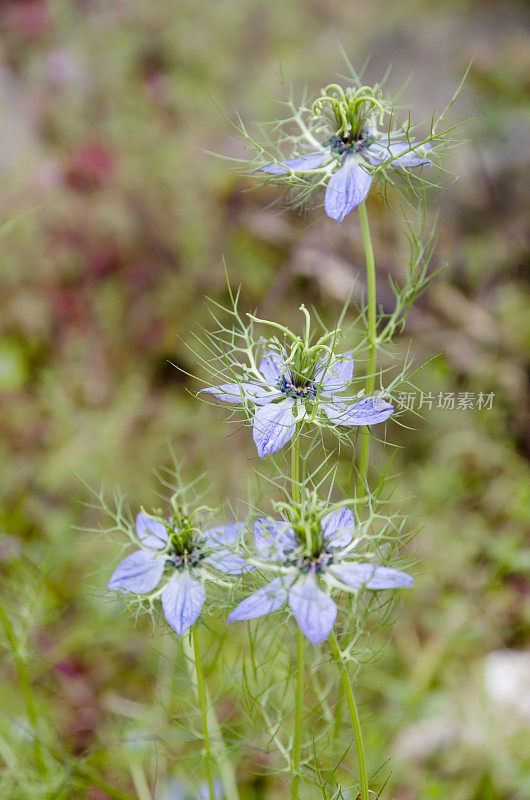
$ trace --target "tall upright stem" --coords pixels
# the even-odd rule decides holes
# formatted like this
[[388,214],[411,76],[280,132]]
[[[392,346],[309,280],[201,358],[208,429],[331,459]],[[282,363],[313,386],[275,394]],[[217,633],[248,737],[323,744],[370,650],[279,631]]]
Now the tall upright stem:
[[301,753],[301,744],[303,713],[304,691],[304,637],[301,631],[298,629],[297,648],[296,691],[295,724],[293,746],[293,778],[291,790],[291,794],[292,800],[298,800],[299,793]]
[[203,730],[203,736],[205,751],[205,762],[209,796],[209,800],[215,800],[215,792],[212,774],[210,740],[208,726],[208,704],[205,684],[196,630],[196,626],[193,626],[191,635],[192,639],[194,659],[194,663],[196,672],[197,692],[201,714]]
[[300,451],[298,439],[295,432],[291,447],[291,470],[292,492],[292,497],[295,504],[299,504],[301,500],[300,483]]
[[[359,207],[359,217],[362,231],[366,263],[368,312],[367,317],[368,361],[365,388],[366,396],[372,394],[375,387],[375,378],[377,362],[377,306],[375,261],[366,207],[364,201]],[[370,431],[363,427],[359,463],[358,489],[362,487],[365,482],[368,469],[370,445]]]
[[357,752],[359,769],[360,789],[360,800],[368,800],[369,794],[366,761],[360,720],[352,688],[347,669],[347,665],[344,661],[334,632],[332,632],[329,638],[330,647],[334,659],[339,669],[341,681],[348,705]]
[[[304,636],[298,629],[295,704],[295,719],[293,745],[293,777],[291,787],[291,800],[298,800],[300,779],[301,747],[304,694]],[[300,455],[299,442],[295,434],[291,448],[291,464],[292,496],[294,504],[299,504],[301,500],[300,473]]]
[[138,799],[139,800],[152,800],[152,797],[142,764],[133,760],[129,765],[129,768],[135,789]]
[[226,800],[239,800],[235,771],[227,751],[222,735],[221,728],[212,705],[203,672],[196,626],[193,626],[191,632],[191,644],[186,636],[182,640],[186,664],[190,672],[190,678],[198,700],[201,713],[205,751],[208,788],[210,800],[214,800],[215,796],[213,779],[211,770],[212,756],[216,761],[224,788]]
[[20,651],[19,644],[14,630],[10,620],[1,602],[0,603],[0,621],[4,630],[5,635],[11,649],[17,672],[20,685],[24,698],[27,718],[32,730],[34,757],[37,768],[41,776],[45,776],[47,771],[42,752],[40,741],[38,737],[37,726],[38,718],[32,688],[26,663]]

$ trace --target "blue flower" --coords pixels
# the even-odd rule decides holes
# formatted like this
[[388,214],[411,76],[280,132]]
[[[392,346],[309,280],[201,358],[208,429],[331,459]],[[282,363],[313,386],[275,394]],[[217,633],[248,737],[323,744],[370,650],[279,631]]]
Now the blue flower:
[[256,408],[253,420],[253,436],[259,457],[277,452],[294,436],[297,423],[308,417],[313,418],[322,411],[330,423],[347,427],[375,424],[387,420],[395,409],[391,404],[374,395],[352,402],[337,396],[346,390],[353,377],[353,359],[350,352],[325,360],[321,360],[313,367],[311,375],[295,375],[279,353],[270,351],[264,354],[259,366],[259,380],[210,387],[200,390],[220,400],[235,404],[252,403]]
[[369,167],[376,167],[388,161],[388,166],[397,167],[406,169],[431,164],[424,152],[433,148],[430,143],[415,146],[413,141],[399,141],[399,134],[387,134],[385,139],[374,129],[369,127],[361,132],[358,138],[353,141],[339,136],[331,136],[319,149],[300,157],[260,167],[261,171],[274,176],[304,174],[310,178],[312,171],[322,171],[323,167],[328,169],[324,170],[328,175],[330,165],[334,168],[325,188],[324,209],[327,215],[340,223],[346,216],[366,199],[374,177]]
[[210,570],[238,576],[250,569],[243,558],[233,552],[233,547],[244,526],[241,522],[217,527],[199,533],[192,528],[167,525],[140,512],[136,519],[136,532],[141,548],[128,555],[117,567],[108,584],[108,589],[125,591],[140,595],[148,594],[158,587],[164,576],[166,580],[163,589],[159,590],[164,614],[168,622],[178,635],[183,636],[198,619],[205,600],[205,592],[202,581],[216,578]]
[[[337,607],[329,592],[334,588],[349,592],[363,588],[371,590],[392,589],[411,586],[414,580],[407,573],[387,567],[376,566],[371,563],[351,560],[357,543],[354,539],[355,523],[353,513],[345,508],[331,512],[321,518],[317,535],[313,536],[310,554],[289,522],[259,518],[254,525],[255,546],[263,559],[277,566],[281,573],[263,587],[247,597],[228,616],[228,622],[247,620],[267,615],[277,610],[287,602],[303,634],[315,645],[323,641],[329,636],[336,619]],[[321,588],[323,583],[326,591]]]

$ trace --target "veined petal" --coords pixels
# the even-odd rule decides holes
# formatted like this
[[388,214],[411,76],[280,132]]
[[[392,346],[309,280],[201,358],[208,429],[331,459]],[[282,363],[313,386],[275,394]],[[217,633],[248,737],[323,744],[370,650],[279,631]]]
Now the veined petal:
[[258,518],[254,524],[253,529],[256,547],[259,553],[264,557],[271,560],[283,558],[285,554],[290,552],[296,548],[297,544],[296,536],[293,528],[288,522],[272,520],[264,518]]
[[162,593],[161,599],[165,618],[178,635],[182,636],[189,630],[199,617],[205,598],[205,590],[201,583],[190,576],[186,570],[176,575],[171,579]]
[[351,157],[347,156],[342,167],[331,176],[326,189],[324,203],[324,209],[327,215],[338,222],[342,222],[345,216],[365,200],[372,183],[372,176],[369,171],[359,164]]
[[122,589],[137,594],[143,594],[152,591],[159,583],[164,570],[165,560],[164,556],[157,555],[143,550],[138,550],[126,557],[117,567],[107,585],[109,589],[117,590]]
[[287,599],[290,587],[294,579],[294,576],[281,576],[274,579],[264,586],[244,599],[230,614],[228,618],[229,623],[239,621],[252,619],[267,615],[277,610],[284,604]]
[[234,544],[241,535],[245,527],[245,524],[240,522],[236,522],[230,524],[217,526],[208,530],[203,533],[203,537],[210,545],[223,544]]
[[253,436],[260,459],[267,454],[273,454],[282,448],[292,437],[295,431],[296,425],[292,409],[295,401],[289,397],[278,403],[266,405],[256,409],[253,426]]
[[144,546],[155,549],[164,549],[168,540],[168,536],[167,527],[161,522],[150,518],[142,512],[138,512],[136,519],[136,530],[138,538]]
[[[371,145],[366,149],[365,154],[372,165],[377,165],[394,157],[394,159],[388,166],[397,166],[406,168],[411,167],[416,167],[424,165],[432,165],[431,161],[419,153],[409,149],[414,146],[413,142],[395,142],[387,145],[380,143],[375,143]],[[432,149],[432,144],[429,142],[420,147],[426,151]],[[402,157],[396,158],[400,153],[405,153]]]
[[281,376],[284,375],[289,381],[291,376],[289,370],[285,368],[285,365],[282,358],[278,352],[270,351],[265,353],[260,362],[259,369],[265,380],[270,386],[276,386]]
[[313,380],[316,385],[321,387],[321,395],[332,395],[335,393],[344,391],[353,379],[354,365],[352,353],[348,351],[339,356],[334,356],[331,362],[324,360],[320,362],[317,366]]
[[205,543],[214,549],[214,552],[205,559],[203,563],[227,574],[242,574],[254,568],[248,565],[243,557],[234,552],[229,545],[235,545],[245,527],[244,523],[236,522],[227,525],[215,527],[204,532],[203,536]]
[[314,575],[308,575],[306,578],[296,583],[289,592],[289,604],[302,633],[315,645],[325,640],[329,635],[335,622],[337,611],[337,607],[332,598],[320,589]]
[[[411,144],[406,142],[402,143],[398,143],[390,144],[389,149],[392,157],[396,156],[405,151],[409,151],[411,152],[406,152],[399,158],[392,162],[392,165],[397,165],[404,168],[421,166],[424,165],[432,165],[432,162],[418,152],[410,150]],[[421,146],[423,150],[428,150],[432,149],[432,144],[429,142]]]
[[342,548],[348,546],[353,539],[355,528],[355,519],[351,510],[347,508],[343,508],[337,511],[329,513],[322,518],[321,523],[321,527],[323,536],[333,548]]
[[276,392],[265,386],[249,382],[243,382],[239,384],[227,384],[214,387],[209,387],[201,389],[198,393],[203,393],[210,394],[217,399],[230,403],[241,404],[246,400],[254,403],[257,405],[264,405],[282,396],[280,392]]
[[276,164],[272,164],[259,168],[260,171],[273,175],[283,175],[288,174],[290,170],[300,171],[304,171],[316,169],[321,166],[324,162],[329,160],[329,154],[318,152],[301,157],[283,161]]
[[414,582],[413,578],[405,572],[386,567],[381,567],[366,563],[345,562],[341,564],[333,564],[328,569],[331,574],[352,589],[357,589],[363,586],[368,589],[376,590],[381,589],[392,589],[412,586]]
[[220,572],[233,575],[240,575],[253,570],[255,568],[248,564],[243,557],[226,547],[221,547],[210,555],[204,559],[203,563],[214,568]]
[[331,422],[344,426],[373,425],[385,421],[390,417],[394,410],[393,405],[377,396],[369,396],[353,404],[341,403],[322,403],[321,407]]

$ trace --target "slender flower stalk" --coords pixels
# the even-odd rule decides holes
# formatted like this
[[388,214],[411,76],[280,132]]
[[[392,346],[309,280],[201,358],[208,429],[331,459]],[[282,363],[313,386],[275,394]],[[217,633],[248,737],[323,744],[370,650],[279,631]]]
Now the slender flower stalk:
[[295,437],[292,443],[291,450],[291,468],[292,488],[293,500],[296,504],[300,502],[300,451],[298,438]]
[[[300,762],[303,713],[304,691],[304,637],[302,631],[298,629],[297,648],[296,686],[295,705],[295,721],[293,747],[293,777],[291,791],[292,800],[298,800],[300,777]],[[291,445],[292,479],[292,492],[294,502],[300,503],[300,462],[299,441],[296,435]]]
[[215,794],[212,771],[210,738],[208,728],[208,702],[206,692],[206,688],[200,655],[196,626],[193,626],[191,630],[194,663],[196,675],[196,685],[202,721],[205,752],[205,759],[206,773],[209,796],[209,800],[215,800]]
[[31,729],[35,762],[40,775],[45,776],[47,772],[46,765],[43,756],[40,741],[38,737],[38,718],[35,701],[26,663],[21,653],[18,641],[14,630],[10,620],[6,613],[2,603],[0,601],[0,619],[3,629],[14,659],[20,685],[24,698],[27,718]]
[[[359,212],[365,252],[367,284],[367,334],[369,350],[365,390],[367,395],[371,395],[375,387],[375,375],[377,364],[377,306],[375,261],[366,206],[364,202],[359,207]],[[362,489],[363,484],[365,483],[368,469],[370,445],[370,430],[364,426],[361,431],[361,448],[359,460],[358,490]]]
[[332,655],[338,667],[342,686],[348,705],[357,752],[359,768],[360,786],[360,800],[368,800],[369,794],[367,771],[365,753],[360,720],[352,688],[347,669],[347,665],[344,661],[334,631],[329,636],[329,642]]
[[188,667],[191,682],[200,706],[206,755],[207,766],[207,783],[209,796],[208,800],[216,800],[215,785],[211,773],[211,760],[216,762],[224,789],[226,800],[239,800],[239,796],[235,771],[225,745],[220,725],[212,705],[203,671],[196,631],[196,626],[193,626],[190,636],[182,638],[185,661]]
[[293,748],[293,776],[291,792],[292,800],[298,800],[299,795],[301,752],[301,742],[303,718],[304,690],[304,668],[305,664],[304,653],[304,636],[301,630],[298,630],[297,645],[296,693],[295,722]]
[[139,762],[134,761],[130,761],[129,768],[137,796],[139,800],[152,800],[152,797],[143,767]]

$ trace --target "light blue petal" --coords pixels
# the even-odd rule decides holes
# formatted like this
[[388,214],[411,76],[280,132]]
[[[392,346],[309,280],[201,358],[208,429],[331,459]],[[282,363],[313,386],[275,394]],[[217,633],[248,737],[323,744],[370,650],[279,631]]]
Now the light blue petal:
[[250,401],[258,405],[264,405],[282,396],[280,392],[274,392],[268,387],[248,382],[243,382],[240,384],[228,384],[215,387],[209,387],[201,389],[198,393],[203,393],[210,394],[217,399],[234,404],[242,404],[245,400]]
[[390,417],[394,410],[393,405],[377,396],[369,396],[353,404],[341,403],[324,403],[320,406],[324,411],[331,422],[344,426],[373,425],[385,421]]
[[164,590],[161,597],[164,614],[168,622],[178,635],[182,636],[189,630],[199,617],[205,598],[205,591],[201,583],[191,577],[187,571],[183,571],[171,579]]
[[184,783],[178,780],[171,780],[167,786],[165,792],[160,800],[189,800],[189,795],[187,791],[186,787]]
[[[410,151],[394,161],[393,161],[391,165],[397,165],[404,168],[421,166],[426,165],[432,165],[432,162],[424,156],[417,152]],[[410,150],[410,146],[414,143],[395,143],[388,146],[392,157],[396,156],[405,151]],[[433,149],[431,143],[427,143],[421,147],[422,149],[427,150]]]
[[253,425],[253,436],[257,449],[259,457],[277,452],[291,439],[296,429],[296,425],[292,410],[295,401],[289,397],[278,403],[262,406],[256,410]]
[[[399,158],[395,158],[389,165],[390,167],[395,166],[406,168],[427,165],[432,165],[432,162],[419,152],[410,151],[410,147],[415,145],[413,142],[396,142],[388,145],[384,145],[380,143],[375,143],[371,145],[366,149],[365,154],[372,165],[377,165],[396,156],[406,151],[409,151]],[[421,146],[422,150],[428,150],[432,149],[431,143],[427,143]]]
[[265,353],[260,362],[259,370],[268,384],[275,387],[283,374],[289,381],[291,377],[289,370],[286,368],[282,358],[278,352],[270,351]]
[[117,590],[122,589],[137,594],[143,594],[152,591],[159,583],[164,570],[165,558],[143,550],[138,550],[126,557],[117,567],[107,585],[109,589]]
[[337,607],[334,601],[318,587],[317,581],[314,575],[308,575],[305,579],[295,584],[289,592],[289,604],[302,633],[315,645],[325,640],[329,635],[334,625],[337,613]]
[[358,563],[347,562],[340,564],[334,564],[329,567],[329,572],[349,587],[353,589],[357,589],[363,586],[368,589],[376,590],[381,589],[392,589],[412,586],[414,582],[413,578],[405,572],[386,567],[380,567],[367,563]]
[[321,527],[324,539],[334,548],[340,548],[348,546],[353,539],[355,528],[355,518],[351,510],[347,508],[343,508],[337,511],[329,513],[322,518],[321,523]]
[[259,518],[254,522],[253,530],[256,547],[261,556],[271,560],[283,559],[286,554],[294,550],[297,546],[298,542],[293,528],[286,521],[279,521],[263,518]]
[[[209,788],[207,782],[203,781],[196,790],[189,790],[183,782],[178,780],[172,780],[167,786],[165,792],[160,800],[210,800]],[[222,783],[219,779],[214,779],[213,784],[215,800],[223,800],[224,796],[224,789]]]
[[[214,793],[215,800],[221,800],[225,797],[224,790],[222,782],[218,779],[214,779],[213,783]],[[197,795],[197,800],[210,800],[210,796],[209,789],[207,782],[203,782],[199,787]]]
[[202,562],[223,573],[235,575],[240,575],[253,570],[255,568],[248,564],[243,557],[237,554],[225,547],[221,547]]
[[150,518],[142,512],[138,512],[136,520],[136,530],[138,538],[144,546],[155,549],[164,549],[168,540],[168,536],[167,527],[159,521]]
[[290,585],[293,583],[294,577],[281,576],[274,579],[266,585],[250,595],[241,602],[230,614],[228,618],[228,622],[242,621],[256,618],[267,615],[277,610],[284,604],[287,599]]
[[353,379],[354,365],[353,357],[350,351],[348,351],[339,356],[335,356],[331,361],[325,360],[319,362],[313,379],[316,385],[321,387],[321,395],[325,396],[344,391]]
[[364,201],[369,191],[372,181],[372,175],[364,167],[360,165],[351,157],[346,157],[343,166],[331,176],[326,189],[324,203],[324,209],[327,215],[338,222],[342,222],[346,215]]
[[244,523],[237,522],[222,526],[218,526],[209,530],[205,531],[203,535],[205,543],[214,549],[214,552],[205,559],[204,563],[223,573],[238,575],[252,570],[254,568],[247,564],[244,558],[237,554],[230,546],[234,546],[241,535],[245,527]]
[[240,522],[236,522],[230,524],[217,526],[206,531],[202,535],[209,545],[217,545],[221,544],[230,545],[235,543],[241,535],[245,527],[245,524]]
[[372,166],[377,166],[386,160],[391,157],[388,147],[385,146],[379,143],[373,143],[363,150],[363,154]]
[[315,153],[309,155],[280,162],[277,164],[271,164],[261,168],[258,170],[268,174],[275,175],[283,175],[288,174],[291,169],[297,171],[304,171],[316,169],[321,166],[324,162],[329,160],[329,155],[326,153]]

